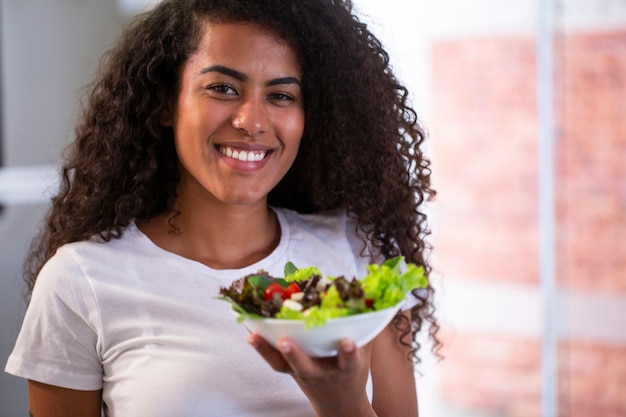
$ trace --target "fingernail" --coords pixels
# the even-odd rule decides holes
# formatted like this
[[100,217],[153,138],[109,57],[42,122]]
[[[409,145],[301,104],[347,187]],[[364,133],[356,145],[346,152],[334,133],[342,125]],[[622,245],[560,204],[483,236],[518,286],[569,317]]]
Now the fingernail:
[[356,347],[354,342],[350,340],[343,340],[341,343],[341,348],[344,352],[349,353],[353,352],[354,351]]
[[291,347],[289,343],[284,341],[280,341],[278,345],[279,350],[284,354],[289,354],[291,351]]
[[249,335],[248,337],[247,335],[247,342],[252,346],[255,348],[258,348],[259,344],[258,341],[253,335]]

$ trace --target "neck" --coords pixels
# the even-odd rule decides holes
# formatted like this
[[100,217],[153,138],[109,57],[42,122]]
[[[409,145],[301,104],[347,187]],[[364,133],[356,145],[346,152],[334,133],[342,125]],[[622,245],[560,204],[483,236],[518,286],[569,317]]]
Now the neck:
[[212,205],[186,204],[182,201],[177,201],[176,212],[168,212],[160,215],[139,227],[153,242],[164,249],[182,256],[202,263],[214,269],[238,269],[257,262],[270,254],[280,242],[280,228],[276,216],[267,206],[266,202],[252,205],[232,205],[216,204]]

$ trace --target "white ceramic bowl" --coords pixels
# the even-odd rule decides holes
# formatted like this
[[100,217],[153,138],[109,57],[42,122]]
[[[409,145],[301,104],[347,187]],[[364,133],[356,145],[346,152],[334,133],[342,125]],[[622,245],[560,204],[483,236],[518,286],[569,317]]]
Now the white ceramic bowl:
[[365,345],[379,334],[393,318],[400,307],[396,306],[388,309],[327,320],[323,326],[305,328],[303,321],[297,320],[262,318],[248,318],[242,322],[252,333],[257,333],[266,339],[272,346],[277,347],[277,341],[283,337],[288,337],[311,356],[316,357],[336,356],[340,340],[347,338],[354,340],[358,347]]

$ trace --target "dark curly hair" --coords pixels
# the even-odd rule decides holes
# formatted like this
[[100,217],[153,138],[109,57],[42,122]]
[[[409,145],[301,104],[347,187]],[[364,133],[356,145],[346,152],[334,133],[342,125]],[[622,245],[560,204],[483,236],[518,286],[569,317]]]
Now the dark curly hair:
[[[310,213],[340,208],[357,220],[359,230],[386,258],[403,254],[407,261],[422,265],[429,274],[431,269],[426,259],[428,230],[423,205],[434,193],[430,185],[430,168],[421,148],[425,135],[409,102],[407,89],[396,79],[389,65],[389,58],[380,42],[356,16],[350,0],[164,0],[152,10],[138,16],[123,33],[116,47],[107,53],[84,104],[81,118],[76,128],[76,139],[69,148],[62,170],[61,186],[45,219],[45,227],[33,242],[25,264],[25,279],[30,294],[42,266],[62,245],[99,235],[106,241],[121,237],[125,228],[135,221],[144,221],[173,208],[177,184],[180,177],[172,129],[161,125],[160,116],[167,100],[177,93],[179,70],[199,44],[203,22],[252,22],[272,30],[295,49],[303,74],[303,91],[306,123],[297,159],[288,173],[269,195],[269,205]],[[411,309],[412,322],[399,314],[394,323],[403,330],[402,343],[410,344],[415,360],[420,346],[414,335],[427,324],[436,351],[441,347],[437,335],[439,327],[434,316],[433,287],[414,292],[419,302]]]

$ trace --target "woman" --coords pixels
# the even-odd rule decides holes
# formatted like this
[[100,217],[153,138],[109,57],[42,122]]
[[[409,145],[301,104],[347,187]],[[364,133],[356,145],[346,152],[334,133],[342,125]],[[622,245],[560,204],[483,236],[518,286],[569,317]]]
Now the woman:
[[29,379],[30,409],[34,417],[106,416],[375,416],[417,416],[413,363],[417,360],[416,334],[426,323],[437,347],[431,287],[416,293],[401,314],[370,344],[358,349],[350,339],[342,341],[337,358],[310,358],[288,340],[282,340],[278,350],[236,323],[224,302],[215,299],[220,287],[260,268],[279,276],[286,261],[301,265],[315,265],[329,275],[364,276],[366,264],[401,254],[429,270],[425,255],[426,220],[420,206],[431,194],[428,163],[420,149],[424,136],[407,101],[406,89],[395,80],[380,43],[354,15],[349,0],[165,0],[132,23],[105,61],[94,84],[63,168],[62,184],[28,257],[26,278],[32,295],[22,331],[5,370]]

